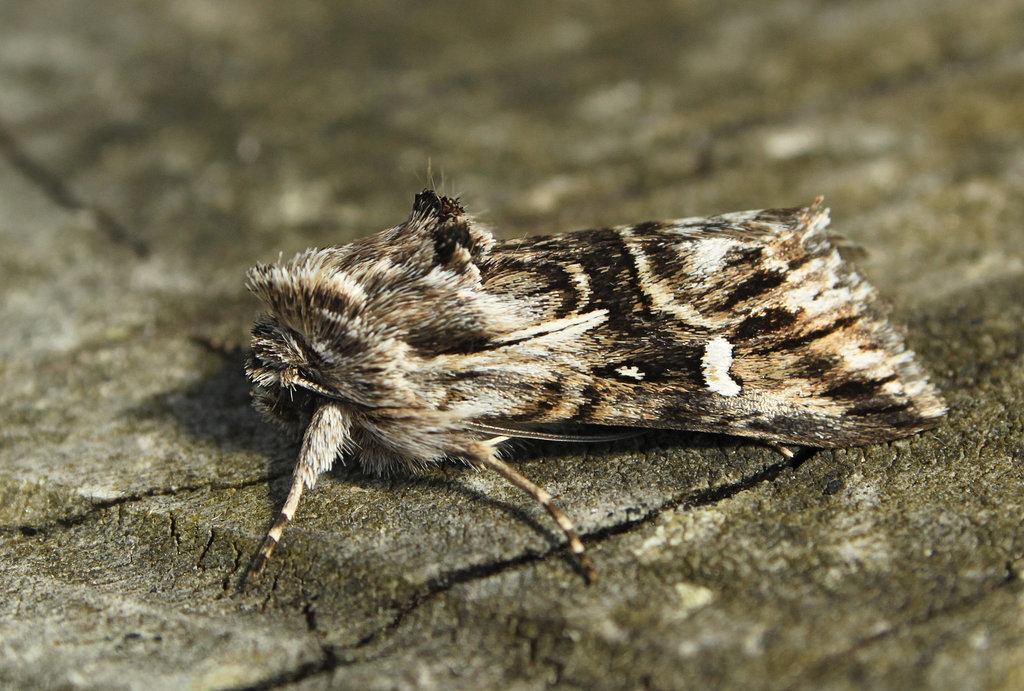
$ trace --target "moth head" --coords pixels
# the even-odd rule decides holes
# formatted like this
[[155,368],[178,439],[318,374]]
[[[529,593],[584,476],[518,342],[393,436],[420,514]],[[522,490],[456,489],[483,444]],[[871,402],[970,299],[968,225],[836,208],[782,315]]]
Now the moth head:
[[264,314],[258,318],[252,330],[252,350],[246,364],[246,373],[252,383],[252,393],[256,407],[272,418],[290,427],[301,428],[305,426],[318,406],[322,388],[316,380],[318,372],[310,357],[308,346],[301,335],[284,326],[274,315]]
[[419,359],[432,357],[440,350],[462,350],[489,339],[493,333],[516,330],[518,317],[492,304],[497,299],[481,290],[479,262],[483,262],[494,241],[490,233],[474,224],[457,201],[427,190],[417,195],[409,218],[403,223],[343,246],[306,250],[288,261],[258,265],[248,272],[248,287],[264,304],[268,312],[258,319],[253,329],[252,354],[247,370],[258,405],[280,420],[282,407],[300,407],[303,414],[324,399],[368,408],[417,406],[417,393],[407,380]]

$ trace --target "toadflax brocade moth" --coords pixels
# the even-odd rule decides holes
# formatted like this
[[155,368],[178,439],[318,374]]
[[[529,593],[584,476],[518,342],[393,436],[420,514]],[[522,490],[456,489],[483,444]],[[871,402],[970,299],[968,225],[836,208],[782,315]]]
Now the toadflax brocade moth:
[[448,458],[495,471],[539,500],[561,527],[589,579],[595,572],[571,521],[546,492],[497,457],[500,445],[511,437],[591,441],[601,436],[564,433],[566,423],[584,431],[589,425],[707,431],[812,447],[860,445],[903,437],[935,426],[946,408],[888,320],[876,292],[828,241],[828,212],[818,199],[811,207],[752,211],[500,241],[468,216],[458,201],[426,190],[418,194],[408,221],[344,246],[306,250],[288,262],[251,268],[248,287],[270,310],[255,322],[248,371],[257,407],[272,419],[305,433],[290,492],[249,573],[259,574],[297,509],[301,495],[340,457],[354,457],[367,472],[412,471]]

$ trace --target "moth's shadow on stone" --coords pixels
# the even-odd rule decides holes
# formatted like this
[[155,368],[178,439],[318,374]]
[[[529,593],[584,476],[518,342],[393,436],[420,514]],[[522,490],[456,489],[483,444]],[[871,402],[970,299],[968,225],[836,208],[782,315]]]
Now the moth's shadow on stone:
[[129,414],[141,420],[172,420],[178,428],[191,437],[228,452],[252,452],[254,459],[270,457],[267,469],[270,476],[278,476],[291,470],[298,438],[289,435],[262,418],[252,405],[250,394],[250,385],[244,373],[245,353],[232,351],[218,352],[220,361],[204,375],[186,388],[161,394],[130,410]]
[[[555,459],[575,456],[584,451],[587,455],[607,455],[611,457],[627,453],[639,453],[656,450],[720,448],[737,437],[679,430],[630,428],[622,428],[629,436],[619,439],[585,442],[514,439],[507,444],[508,452],[502,455],[514,463],[547,459]],[[594,428],[598,433],[615,428]]]
[[[503,455],[510,464],[523,472],[522,464],[534,461],[549,461],[556,463],[562,458],[577,456],[582,452],[589,456],[607,456],[610,460],[621,454],[643,452],[655,449],[666,451],[674,449],[720,449],[724,446],[739,445],[749,442],[729,436],[670,430],[643,430],[639,434],[622,439],[588,442],[560,442],[517,439],[512,441]],[[482,505],[500,510],[512,520],[523,524],[547,542],[548,552],[562,560],[581,576],[585,574],[578,559],[569,549],[562,532],[543,510],[537,511],[535,501],[524,492],[514,490],[517,494],[503,500],[471,488],[462,480],[464,473],[476,472],[455,463],[436,472],[444,476],[424,475],[404,478],[404,482],[442,491],[453,492]],[[601,473],[599,465],[594,463],[593,472]],[[566,502],[559,501],[564,509]],[[354,477],[346,472],[346,478]]]
[[[380,478],[364,474],[356,464],[337,465],[327,474],[332,482],[338,482],[344,486],[371,487],[384,491],[390,488],[414,487],[458,495],[476,504],[499,511],[515,522],[523,524],[547,543],[547,551],[561,559],[581,576],[585,575],[578,560],[568,548],[563,533],[541,508],[539,512],[533,508],[539,507],[529,495],[516,489],[509,499],[500,499],[470,487],[465,480],[467,474],[479,472],[453,459],[424,474]],[[588,449],[590,454],[614,456],[621,453],[636,452],[656,448],[664,450],[674,448],[721,448],[725,440],[736,438],[717,435],[667,430],[646,430],[633,437],[611,441],[579,442],[574,443],[515,439],[502,456],[521,471],[521,463],[542,460],[557,462],[560,457],[578,455],[582,449]],[[509,557],[494,556],[493,565],[517,561],[539,555],[536,551],[527,549],[525,553]],[[278,508],[284,501],[288,488],[285,483],[276,483],[271,495]]]
[[522,494],[522,502],[502,500],[467,486],[463,480],[464,474],[475,472],[468,468],[458,468],[454,471],[446,467],[440,472],[445,476],[423,475],[411,476],[398,480],[406,485],[423,487],[441,493],[449,493],[459,495],[473,503],[497,510],[503,513],[515,522],[523,524],[546,541],[550,549],[556,549],[561,543],[561,534],[554,524],[549,525],[527,511],[526,507],[532,507],[533,501],[526,495]]

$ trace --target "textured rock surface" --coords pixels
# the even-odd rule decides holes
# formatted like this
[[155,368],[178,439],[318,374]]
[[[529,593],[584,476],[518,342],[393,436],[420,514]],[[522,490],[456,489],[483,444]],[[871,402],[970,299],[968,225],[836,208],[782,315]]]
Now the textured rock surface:
[[[0,359],[0,682],[9,687],[160,688],[539,688],[544,686],[842,688],[864,687],[1019,688],[1024,682],[1024,483],[1024,98],[1024,17],[1019,2],[538,3],[407,3],[217,2],[0,2]],[[622,222],[800,203],[825,193],[838,231],[870,251],[860,264],[909,325],[910,341],[954,408],[946,425],[931,434],[876,447],[822,452],[789,463],[757,445],[706,435],[658,434],[609,446],[532,448],[519,454],[521,470],[559,495],[582,527],[603,579],[586,588],[545,515],[500,479],[450,466],[413,479],[377,480],[344,470],[319,483],[259,585],[238,594],[234,587],[283,497],[296,448],[251,411],[239,356],[203,346],[202,341],[243,342],[257,306],[242,287],[247,266],[310,246],[342,242],[404,219],[431,166],[434,179],[507,237]]]

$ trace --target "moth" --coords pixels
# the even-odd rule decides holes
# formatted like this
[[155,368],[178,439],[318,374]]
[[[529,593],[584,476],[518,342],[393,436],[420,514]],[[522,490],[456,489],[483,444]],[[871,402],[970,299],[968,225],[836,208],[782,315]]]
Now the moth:
[[501,241],[467,215],[459,201],[426,190],[417,195],[408,221],[343,246],[306,250],[289,261],[253,267],[247,285],[269,311],[255,321],[247,369],[256,406],[271,419],[304,434],[289,493],[249,572],[258,576],[297,510],[302,493],[340,458],[353,459],[368,473],[409,472],[452,458],[499,474],[540,502],[563,531],[588,580],[597,575],[572,522],[548,493],[499,457],[502,445],[512,438],[594,441],[593,427],[676,429],[722,433],[775,443],[817,447],[856,446],[904,437],[934,427],[947,408],[888,319],[877,293],[840,254],[825,232],[830,218],[819,197],[810,207],[760,210]]

